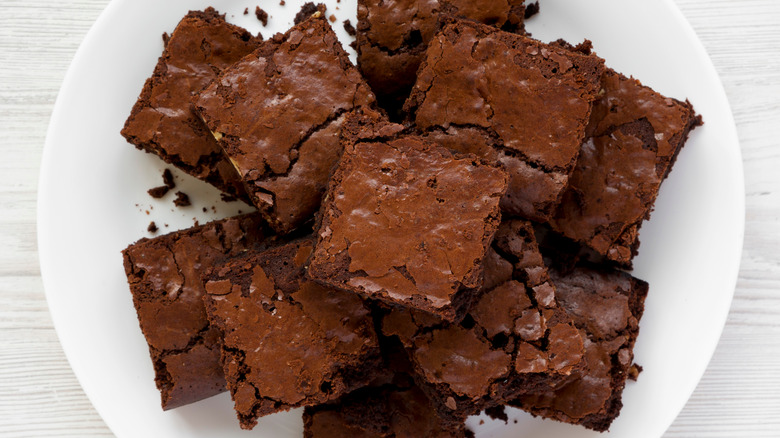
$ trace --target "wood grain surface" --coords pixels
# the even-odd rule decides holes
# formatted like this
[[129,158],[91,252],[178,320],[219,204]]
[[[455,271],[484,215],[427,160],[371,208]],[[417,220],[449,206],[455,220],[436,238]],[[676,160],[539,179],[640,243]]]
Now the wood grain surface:
[[[0,437],[113,437],[82,391],[65,358],[50,320],[39,271],[36,236],[36,206],[38,173],[48,121],[64,75],[80,42],[108,0],[0,0],[0,215]],[[739,280],[728,321],[715,355],[692,398],[664,436],[668,438],[713,437],[780,437],[780,226],[780,3],[776,0],[676,0],[705,45],[724,84],[735,117],[741,143],[746,179],[746,235]]]

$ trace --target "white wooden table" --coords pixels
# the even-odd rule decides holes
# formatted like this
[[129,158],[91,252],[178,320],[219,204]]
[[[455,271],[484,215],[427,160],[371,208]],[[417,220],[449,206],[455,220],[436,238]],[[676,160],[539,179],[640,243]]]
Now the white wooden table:
[[[36,248],[36,205],[38,172],[47,125],[61,81],[82,38],[109,0],[0,0],[0,238],[0,437],[75,436],[113,436],[88,401],[68,365],[52,325],[43,292]],[[698,388],[665,437],[780,437],[780,0],[676,0],[710,54],[726,88],[737,123],[745,167],[747,216],[744,253],[735,297],[720,344]]]

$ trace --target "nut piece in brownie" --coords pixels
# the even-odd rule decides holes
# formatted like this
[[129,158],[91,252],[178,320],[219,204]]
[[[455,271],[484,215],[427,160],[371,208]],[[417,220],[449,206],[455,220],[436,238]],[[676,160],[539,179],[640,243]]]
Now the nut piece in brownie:
[[339,438],[343,437],[366,438],[389,438],[412,437],[441,438],[459,438],[472,435],[462,422],[454,427],[445,423],[438,415],[429,398],[407,376],[406,380],[397,378],[392,382],[381,385],[365,387],[346,395],[335,403],[308,407],[303,411],[304,438]]
[[220,337],[218,331],[209,325],[202,298],[204,294],[201,275],[216,262],[239,254],[250,249],[262,248],[266,239],[265,223],[257,213],[213,222],[197,227],[168,234],[151,239],[142,239],[123,250],[125,270],[142,331],[147,340],[155,371],[155,381],[161,393],[163,410],[171,409],[209,397],[225,390],[225,380],[220,363]]
[[244,29],[225,22],[224,17],[212,8],[201,11],[192,11],[183,18],[169,38],[152,76],[146,83],[122,130],[122,135],[138,148],[157,155],[167,162],[233,196],[249,201],[239,177],[204,124],[191,109],[192,96],[214,80],[221,71],[257,48],[262,38],[253,36]]
[[321,213],[318,241],[308,272],[311,278],[328,285],[356,292],[364,296],[425,311],[454,321],[470,303],[481,283],[482,261],[500,221],[499,201],[506,189],[507,179],[504,171],[481,162],[472,156],[456,157],[446,149],[416,136],[399,134],[402,126],[383,122],[377,113],[368,110],[362,114],[353,113],[347,120],[342,135],[345,147],[344,154],[332,178]]
[[339,131],[345,113],[353,109],[374,104],[375,97],[349,59],[323,15],[318,12],[283,35],[279,34],[266,41],[253,53],[222,73],[219,78],[201,93],[196,101],[196,108],[238,171],[253,202],[267,218],[272,227],[279,233],[287,233],[310,220],[318,209],[327,184],[329,172],[340,156]]
[[207,277],[205,302],[210,322],[223,332],[223,367],[241,427],[249,430],[256,425],[258,417],[293,408],[332,401],[344,394],[367,384],[381,359],[377,338],[369,310],[358,296],[349,292],[331,289],[305,279],[305,264],[314,247],[314,239],[304,239],[260,252],[249,253],[219,266]]
[[358,66],[375,92],[381,105],[394,115],[399,113],[414,84],[417,71],[425,56],[425,50],[438,29],[441,15],[458,16],[503,28],[515,32],[523,32],[524,0],[497,1],[493,0],[402,0],[391,2],[380,0],[358,0],[358,17],[357,38]]
[[465,20],[451,20],[432,40],[418,74],[417,81],[405,106],[418,131],[439,138],[453,137],[449,142],[458,150],[476,148],[483,151],[482,157],[503,162],[510,173],[510,188],[502,202],[502,212],[544,222],[550,218],[559,201],[582,145],[593,102],[597,98],[604,69],[603,60],[593,55],[587,55]]
[[599,431],[606,431],[619,413],[622,406],[622,393],[633,362],[633,349],[639,328],[639,322],[644,309],[644,301],[648,291],[648,284],[620,271],[610,271],[578,267],[564,276],[552,270],[551,278],[556,283],[558,304],[568,313],[581,333],[584,341],[586,368],[575,371],[565,386],[531,395],[525,395],[510,403],[535,415],[575,424]]
[[381,331],[384,336],[396,336],[406,349],[416,372],[419,385],[433,401],[442,417],[456,424],[484,409],[504,404],[524,394],[542,392],[565,383],[573,372],[583,367],[583,339],[567,314],[557,305],[555,288],[548,275],[534,238],[533,229],[529,222],[515,220],[502,223],[485,262],[485,282],[482,295],[461,323],[451,324],[414,310],[395,308],[387,312],[381,322]]
[[588,130],[588,137],[584,143],[576,166],[551,225],[554,230],[591,248],[608,259],[629,267],[639,245],[638,232],[643,221],[649,217],[662,182],[668,174],[687,138],[689,131],[701,123],[690,103],[668,98],[643,85],[638,81],[609,69],[602,79],[602,96],[595,102]]

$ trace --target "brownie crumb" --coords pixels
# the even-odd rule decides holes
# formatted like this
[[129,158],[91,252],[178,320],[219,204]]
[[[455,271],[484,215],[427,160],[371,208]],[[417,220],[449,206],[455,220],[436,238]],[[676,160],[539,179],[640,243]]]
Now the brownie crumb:
[[351,36],[356,36],[356,28],[354,27],[349,19],[348,19],[343,22],[343,24],[344,30]]
[[349,45],[350,47],[356,51],[357,51],[357,41],[352,41]]
[[294,19],[294,24],[299,24],[304,21],[312,15],[317,12],[324,14],[326,10],[326,6],[324,4],[320,3],[316,5],[312,2],[307,2],[303,4],[300,11],[296,15]]
[[152,221],[148,226],[147,230],[148,232],[153,234],[157,232],[158,230],[158,228],[154,221]]
[[222,192],[224,193],[220,193],[220,198],[221,196],[222,201],[228,203],[237,201],[237,199],[235,196]]
[[279,4],[281,5],[279,6],[285,6],[286,4],[285,0],[281,0]]
[[633,364],[629,370],[628,373],[628,378],[632,380],[633,381],[637,381],[639,374],[643,371],[643,367],[637,364]]
[[261,22],[264,27],[267,26],[268,22],[268,16],[267,12],[262,9],[258,6],[256,6],[255,13],[257,19]]
[[528,19],[533,16],[539,13],[539,2],[537,1],[526,5],[524,16],[525,19]]
[[202,210],[205,214],[208,210],[206,207],[203,207]]
[[150,189],[147,192],[150,196],[156,199],[159,199],[163,197],[170,189],[169,187],[164,185],[165,186],[161,186]]
[[506,413],[503,405],[497,405],[499,406],[492,407],[485,409],[485,414],[489,417],[494,420],[502,420],[506,423],[508,423],[508,417]]
[[173,175],[170,169],[166,168],[163,173],[162,176],[164,185],[171,189],[175,188],[175,184]]
[[166,223],[164,223],[164,227],[168,228],[170,226]]
[[170,36],[167,32],[163,32],[162,36],[162,40],[164,44],[165,47],[167,47]]
[[198,220],[195,218],[193,218],[194,223],[194,227],[198,227],[200,225]]
[[243,15],[248,15],[249,13],[249,9],[248,7],[246,8],[245,9],[243,13]]
[[332,23],[336,22],[337,19],[334,14],[333,16],[332,13],[329,18],[329,21]]
[[180,192],[176,192],[176,194],[177,198],[174,200],[174,204],[178,207],[183,207],[190,206],[191,204],[188,195],[183,192],[179,191]]

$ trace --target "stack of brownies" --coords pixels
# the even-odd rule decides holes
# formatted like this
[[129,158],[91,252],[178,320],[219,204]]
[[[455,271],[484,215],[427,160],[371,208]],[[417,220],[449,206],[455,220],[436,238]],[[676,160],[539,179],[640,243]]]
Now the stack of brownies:
[[121,132],[129,142],[236,198],[252,203],[259,211],[136,242],[123,251],[125,269],[143,333],[148,342],[164,409],[171,409],[229,390],[242,428],[251,429],[261,416],[304,406],[305,436],[437,437],[470,435],[464,419],[485,410],[499,416],[504,406],[514,406],[536,415],[604,432],[619,414],[625,379],[637,376],[632,354],[649,285],[625,272],[638,250],[638,232],[691,129],[701,123],[689,103],[668,98],[605,66],[587,41],[575,47],[563,41],[546,44],[526,36],[522,21],[538,9],[521,1],[358,0],[357,67],[352,64],[320,7],[307,6],[289,31],[265,40],[227,22],[215,9],[188,13],[165,41],[165,49]]

